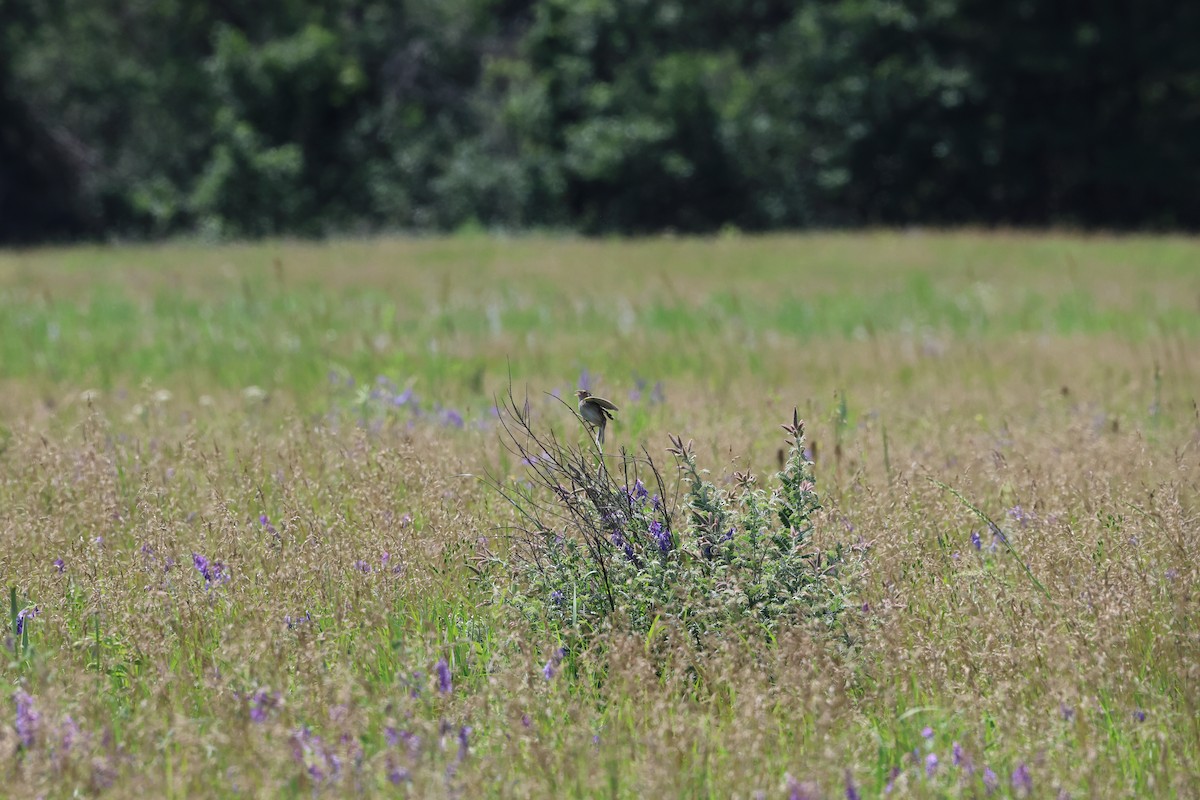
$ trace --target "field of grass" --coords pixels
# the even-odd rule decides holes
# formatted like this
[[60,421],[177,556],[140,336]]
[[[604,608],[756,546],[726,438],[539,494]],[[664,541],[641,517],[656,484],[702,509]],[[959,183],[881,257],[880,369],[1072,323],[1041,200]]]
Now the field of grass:
[[[0,253],[0,567],[10,611],[0,702],[0,797],[219,797],[380,796],[439,797],[1165,797],[1200,796],[1200,240],[881,232],[787,237],[606,241],[474,238],[52,249]],[[843,638],[803,618],[763,636],[736,624],[697,643],[666,624],[647,635],[622,622],[565,641],[507,603],[516,512],[484,478],[521,482],[529,469],[502,447],[496,406],[510,385],[541,427],[587,446],[565,400],[583,383],[620,405],[605,449],[645,447],[673,483],[668,433],[690,439],[716,487],[736,499],[735,470],[772,487],[794,407],[806,422],[820,500],[812,546],[845,550]],[[686,492],[669,498],[682,516]]]

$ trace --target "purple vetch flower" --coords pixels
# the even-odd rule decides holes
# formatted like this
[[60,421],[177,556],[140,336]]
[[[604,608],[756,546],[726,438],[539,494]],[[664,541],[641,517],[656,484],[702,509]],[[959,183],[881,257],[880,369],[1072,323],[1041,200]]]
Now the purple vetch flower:
[[448,694],[452,692],[452,685],[451,672],[447,660],[442,657],[435,666],[438,682],[438,692],[444,694]]
[[60,734],[63,751],[65,753],[69,753],[75,744],[82,736],[82,732],[78,725],[73,719],[71,715],[67,714],[63,718],[60,728]]
[[546,663],[542,670],[543,677],[548,681],[554,677],[565,655],[565,649],[560,647],[553,652],[550,659]]
[[925,759],[925,770],[927,778],[932,778],[937,772],[939,764],[938,756],[934,753],[929,753]]
[[273,694],[263,688],[259,688],[254,692],[249,701],[250,706],[249,715],[252,721],[256,723],[261,723],[266,721],[271,710],[278,704],[279,698],[278,692]]
[[271,523],[267,514],[260,514],[259,521],[260,525],[272,535],[278,537],[278,533],[275,527]]
[[616,531],[611,534],[610,539],[615,546],[622,549],[627,558],[631,561],[637,562],[632,546],[620,531]]
[[14,692],[13,696],[16,706],[16,729],[18,737],[24,747],[29,748],[33,747],[37,731],[40,725],[40,713],[34,708],[34,698],[21,688]]
[[1132,716],[1136,721],[1140,723],[1145,721],[1146,717],[1145,711],[1139,708],[1134,711]]
[[354,566],[356,570],[365,574],[369,574],[372,570],[370,565],[365,561],[360,559],[360,560],[355,561]]
[[985,767],[983,772],[982,779],[985,789],[988,795],[993,794],[999,786],[999,779],[995,772],[989,767]]
[[952,761],[953,765],[959,767],[969,775],[973,773],[973,766],[970,759],[965,753],[961,745],[957,741],[952,743]]
[[288,629],[291,630],[311,621],[311,613],[306,611],[306,612],[303,616],[293,617],[287,614],[284,618],[284,621]]
[[649,494],[648,490],[640,478],[635,480],[634,495],[639,501],[644,501],[648,498]]
[[861,796],[853,779],[852,773],[848,768],[845,772],[845,796],[846,800],[861,800]]
[[443,411],[442,419],[444,424],[451,427],[460,428],[464,428],[464,418],[459,412],[453,409],[447,409]]
[[473,731],[473,727],[464,725],[460,727],[458,734],[458,741],[459,747],[457,755],[457,760],[461,762],[466,758],[469,753],[469,739],[470,735]]
[[1014,790],[1020,794],[1027,795],[1033,791],[1033,784],[1032,777],[1026,764],[1022,761],[1012,773],[1011,780],[1011,785]]
[[17,614],[16,621],[15,636],[21,636],[25,631],[25,626],[26,620],[32,619],[36,617],[40,614],[40,606],[34,606],[23,609]]
[[889,772],[888,780],[884,790],[885,794],[890,794],[894,789],[896,779],[900,776],[901,772],[900,767],[893,767]]
[[581,372],[578,383],[579,388],[590,391],[593,387],[592,377],[588,369],[584,368]]
[[669,553],[673,545],[671,534],[665,528],[660,521],[656,520],[650,523],[649,528],[649,533],[662,554]]
[[65,572],[65,564],[62,558],[57,558],[52,562],[54,567],[56,568],[57,572],[61,573]]
[[817,788],[812,782],[801,782],[789,773],[785,773],[785,780],[788,800],[815,800],[820,796]]
[[419,753],[421,742],[420,737],[406,730],[402,730],[392,726],[387,726],[384,731],[385,739],[389,746],[395,747],[404,744],[411,755],[415,757]]
[[1027,526],[1034,518],[1033,514],[1024,510],[1020,505],[1016,505],[1008,511],[1011,519],[1019,524],[1023,527]]
[[564,596],[562,592],[558,590],[552,590],[549,596],[550,602],[555,605],[561,605],[564,600]]
[[1068,722],[1072,721],[1075,713],[1073,708],[1064,703],[1060,703],[1060,715],[1063,720]]
[[328,750],[320,736],[315,735],[305,725],[293,732],[291,739],[294,760],[304,768],[305,772],[315,784],[337,776],[341,766],[340,759]]
[[205,582],[206,588],[210,588],[214,584],[219,584],[227,582],[230,577],[226,571],[224,566],[221,562],[211,561],[203,555],[193,553],[193,562],[196,569],[202,576]]
[[521,719],[521,723],[524,728],[530,728],[532,724],[531,716],[527,713],[523,713]]
[[971,543],[973,548],[977,551],[981,551],[982,547],[982,542],[981,537],[979,531],[972,531],[971,536]]
[[921,732],[921,736],[925,739],[927,744],[931,744],[933,739],[935,735],[934,729],[929,726],[925,726]]
[[388,774],[388,780],[394,785],[398,785],[407,782],[411,780],[411,776],[408,769],[394,764],[393,762],[389,761]]

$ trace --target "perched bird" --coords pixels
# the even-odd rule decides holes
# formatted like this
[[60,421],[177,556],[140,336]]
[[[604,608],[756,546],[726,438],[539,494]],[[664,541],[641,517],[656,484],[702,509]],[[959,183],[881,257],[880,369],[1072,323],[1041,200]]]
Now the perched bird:
[[580,389],[575,392],[576,397],[579,398],[578,410],[581,417],[590,425],[597,429],[597,443],[602,445],[604,441],[604,434],[607,420],[613,419],[611,412],[619,410],[613,403],[603,398],[593,396],[586,389]]

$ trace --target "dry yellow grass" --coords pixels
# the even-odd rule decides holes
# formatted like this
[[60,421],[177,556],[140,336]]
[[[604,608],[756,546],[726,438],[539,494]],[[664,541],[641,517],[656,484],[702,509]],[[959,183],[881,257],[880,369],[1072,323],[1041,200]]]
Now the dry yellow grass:
[[[1196,255],[1194,240],[876,234],[756,239],[623,242],[488,240],[62,250],[0,254],[0,295],[6,335],[23,337],[0,366],[0,570],[20,609],[38,607],[3,652],[6,695],[0,719],[0,764],[7,796],[351,796],[788,797],[787,773],[829,797],[846,796],[848,780],[865,796],[985,797],[987,768],[1004,796],[1024,795],[1022,764],[1038,797],[1195,796],[1200,792],[1200,629],[1197,616],[1200,438]],[[770,477],[793,405],[807,418],[824,506],[816,538],[855,550],[855,648],[838,651],[819,633],[798,625],[769,647],[731,637],[701,652],[671,634],[653,645],[617,631],[578,654],[550,681],[540,673],[557,643],[513,619],[469,569],[484,545],[503,556],[512,509],[473,476],[522,469],[503,458],[489,409],[511,373],[542,421],[568,431],[569,417],[545,391],[570,396],[583,370],[621,407],[608,446],[645,444],[658,459],[671,431],[696,440],[700,460],[723,487],[735,468]],[[1016,552],[1009,554],[972,510],[930,479],[948,483],[1001,526]],[[109,350],[107,374],[96,365],[96,340],[139,339],[141,345]],[[411,381],[422,412],[388,403]],[[454,689],[439,693],[434,665],[448,662]],[[379,373],[399,384],[379,398],[369,393]],[[606,276],[584,292],[581,267]],[[208,582],[193,557],[209,559]]]

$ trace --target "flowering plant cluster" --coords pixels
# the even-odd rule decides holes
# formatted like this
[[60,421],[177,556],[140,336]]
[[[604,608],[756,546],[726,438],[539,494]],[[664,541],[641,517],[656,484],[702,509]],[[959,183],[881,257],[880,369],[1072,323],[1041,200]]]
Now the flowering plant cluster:
[[528,406],[510,402],[501,418],[506,444],[528,469],[528,480],[494,484],[520,514],[512,562],[504,564],[513,580],[505,587],[506,598],[533,622],[548,623],[556,632],[583,635],[619,621],[643,635],[661,623],[678,622],[697,641],[735,625],[751,623],[770,634],[784,621],[815,617],[833,628],[846,601],[838,572],[843,560],[841,548],[825,553],[812,546],[814,516],[820,508],[811,461],[806,455],[803,424],[796,415],[787,426],[789,453],[773,490],[759,488],[753,475],[736,473],[732,491],[719,488],[699,469],[691,443],[672,436],[670,452],[678,468],[674,503],[669,501],[664,478],[647,451],[608,457],[591,445],[581,448],[533,429]]

